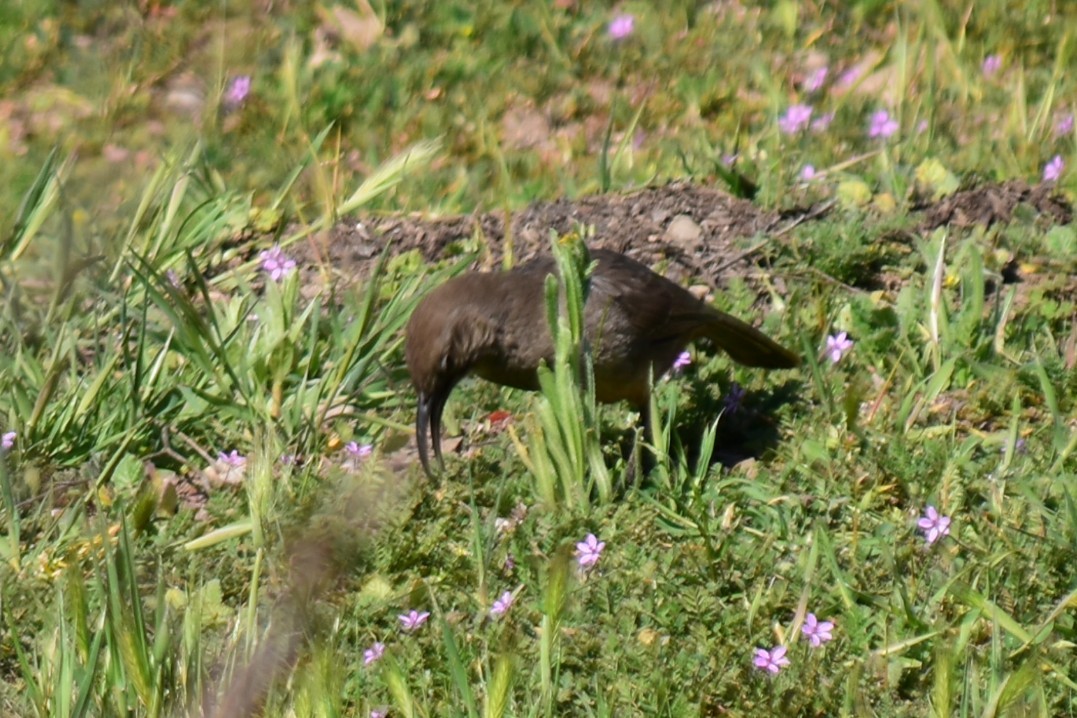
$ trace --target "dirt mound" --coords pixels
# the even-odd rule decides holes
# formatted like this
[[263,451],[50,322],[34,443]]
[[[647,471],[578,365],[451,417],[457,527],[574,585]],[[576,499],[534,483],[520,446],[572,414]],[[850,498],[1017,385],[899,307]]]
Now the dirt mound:
[[[565,234],[584,224],[596,229],[591,246],[612,248],[651,266],[665,262],[663,273],[675,280],[692,279],[716,289],[729,276],[748,276],[759,270],[758,262],[769,242],[777,242],[791,227],[826,214],[829,205],[779,215],[715,188],[681,181],[624,194],[611,194],[535,203],[520,211],[431,218],[417,215],[365,216],[336,224],[323,244],[316,241],[293,249],[309,264],[327,263],[342,277],[354,280],[368,275],[387,241],[396,253],[418,250],[430,261],[446,258],[454,244],[478,237],[488,251],[479,264],[496,268],[509,245],[517,262],[548,250],[550,231]],[[1047,184],[1032,186],[1017,180],[962,191],[914,211],[922,214],[921,231],[929,231],[944,225],[959,227],[1004,223],[1013,219],[1019,207],[1026,207],[1052,225],[1072,221],[1072,207]]]
[[1023,204],[1027,205],[1050,224],[1069,224],[1072,220],[1072,207],[1055,192],[1052,184],[1042,184],[1032,187],[1020,180],[1012,180],[999,184],[991,184],[972,189],[960,191],[925,208],[921,227],[925,230],[932,230],[944,225],[964,228],[976,225],[989,226],[1010,221],[1018,207]]
[[565,234],[581,225],[594,226],[595,234],[590,246],[610,248],[630,255],[649,265],[668,261],[668,277],[715,278],[724,272],[744,273],[750,269],[753,249],[746,239],[757,235],[771,236],[799,220],[785,218],[714,188],[682,182],[632,192],[535,203],[521,211],[435,218],[416,216],[366,216],[336,225],[326,246],[297,251],[315,251],[335,267],[352,276],[365,276],[386,242],[391,242],[395,253],[417,249],[429,260],[442,259],[451,245],[479,235],[489,249],[488,264],[498,264],[506,249],[506,234],[517,261],[548,251],[550,231]]

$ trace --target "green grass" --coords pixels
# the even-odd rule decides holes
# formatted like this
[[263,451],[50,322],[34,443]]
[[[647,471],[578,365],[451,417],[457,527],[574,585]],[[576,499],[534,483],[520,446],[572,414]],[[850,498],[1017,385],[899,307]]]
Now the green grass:
[[[1056,187],[1072,199],[1076,136],[1055,126],[1074,106],[1072,8],[1063,2],[891,3],[666,4],[460,3],[372,3],[382,27],[368,46],[330,5],[84,3],[76,10],[40,0],[0,8],[0,180],[0,431],[18,434],[0,462],[0,713],[15,715],[233,715],[364,716],[383,706],[394,716],[622,716],[626,715],[1077,716],[1077,467],[1074,231],[1023,208],[1008,225],[923,231],[908,208],[978,180],[1037,179],[1056,153],[1068,164]],[[634,427],[625,407],[595,407],[574,384],[572,315],[558,316],[563,356],[536,397],[470,381],[455,391],[445,416],[448,433],[469,439],[438,482],[426,481],[406,447],[415,408],[401,353],[401,328],[422,292],[467,265],[465,256],[433,266],[390,250],[367,282],[303,286],[306,276],[333,277],[342,267],[303,267],[276,283],[261,270],[259,253],[279,244],[288,253],[354,211],[474,211],[685,176],[704,183],[730,177],[722,158],[734,153],[761,206],[780,209],[835,199],[834,210],[767,245],[757,277],[732,281],[718,301],[805,355],[800,370],[763,375],[698,349],[683,374],[655,380],[657,466],[642,485],[627,480],[622,450]],[[784,135],[777,121],[797,101],[836,115],[826,131]],[[915,523],[928,504],[952,519],[950,535],[929,546]],[[785,644],[791,664],[773,677],[752,667],[753,650]],[[834,641],[813,649],[798,632],[809,612],[835,623]],[[595,568],[580,570],[575,545],[591,532],[607,544]],[[901,123],[889,141],[866,137],[869,115],[884,108]],[[811,94],[800,86],[816,52],[831,66],[825,89]],[[221,104],[232,77],[251,74],[252,93],[239,108]],[[616,12],[636,14],[635,33],[614,42],[605,27]],[[826,337],[847,331],[855,345],[837,364],[825,356]],[[414,609],[432,614],[416,632],[403,632],[397,616]],[[514,418],[504,432],[490,430],[490,413],[507,408]],[[737,411],[724,404],[734,381],[747,392]],[[489,612],[506,590],[516,597],[504,617]],[[356,460],[347,444],[373,444],[373,456]],[[385,642],[381,660],[364,666],[364,650]],[[993,77],[980,70],[990,53],[1003,61]],[[1012,259],[1026,281],[1002,281]],[[246,463],[231,467],[218,457],[235,449]],[[853,66],[862,70],[848,89],[838,77]],[[802,181],[805,163],[825,174]]]

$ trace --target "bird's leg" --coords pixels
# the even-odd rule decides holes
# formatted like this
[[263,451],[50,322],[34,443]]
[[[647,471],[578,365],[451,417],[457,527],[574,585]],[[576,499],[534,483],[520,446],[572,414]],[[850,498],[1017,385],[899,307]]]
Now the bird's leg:
[[640,417],[638,426],[634,429],[634,435],[628,448],[626,459],[627,468],[624,476],[623,485],[625,489],[639,484],[651,471],[655,465],[654,452],[647,448],[651,439],[651,420],[648,401],[637,408]]

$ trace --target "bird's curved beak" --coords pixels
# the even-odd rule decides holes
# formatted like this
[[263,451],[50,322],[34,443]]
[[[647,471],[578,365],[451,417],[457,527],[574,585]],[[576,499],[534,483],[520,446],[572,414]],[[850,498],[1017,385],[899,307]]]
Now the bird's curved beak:
[[434,478],[429,459],[430,449],[428,438],[432,440],[433,446],[433,452],[439,466],[439,470],[445,470],[441,450],[441,422],[443,410],[447,399],[447,392],[437,391],[431,393],[419,392],[416,426],[417,442],[420,459],[423,468],[428,477]]

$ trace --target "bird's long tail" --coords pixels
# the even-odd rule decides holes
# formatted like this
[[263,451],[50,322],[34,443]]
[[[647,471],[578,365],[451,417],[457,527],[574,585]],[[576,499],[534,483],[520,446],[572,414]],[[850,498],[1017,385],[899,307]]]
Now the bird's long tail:
[[776,342],[752,326],[728,314],[715,310],[704,313],[701,317],[700,328],[696,333],[698,338],[707,338],[724,351],[736,362],[747,366],[773,369],[792,368],[800,364],[800,357]]

